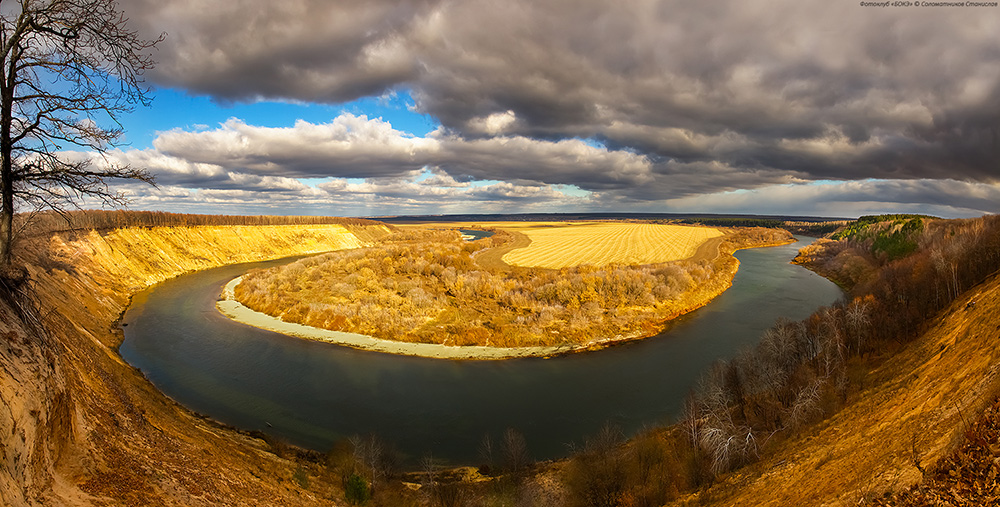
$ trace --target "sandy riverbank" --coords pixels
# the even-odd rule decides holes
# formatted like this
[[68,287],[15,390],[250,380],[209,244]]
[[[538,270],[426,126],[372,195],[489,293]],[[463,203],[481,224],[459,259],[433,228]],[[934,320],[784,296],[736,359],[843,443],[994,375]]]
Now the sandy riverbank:
[[231,319],[247,325],[295,337],[331,343],[359,349],[388,353],[441,359],[496,360],[526,357],[547,357],[587,349],[592,347],[571,344],[549,347],[523,347],[453,346],[437,344],[401,342],[376,338],[361,334],[328,330],[284,321],[266,314],[252,310],[234,299],[234,289],[241,281],[243,277],[237,277],[224,286],[221,297],[216,306],[222,313]]

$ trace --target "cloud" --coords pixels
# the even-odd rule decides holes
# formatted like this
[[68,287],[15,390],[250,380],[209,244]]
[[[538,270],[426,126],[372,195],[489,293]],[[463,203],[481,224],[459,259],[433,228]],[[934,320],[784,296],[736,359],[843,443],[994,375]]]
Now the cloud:
[[[344,113],[327,123],[316,124],[300,121],[290,128],[255,127],[233,118],[214,129],[192,131],[174,130],[159,134],[152,149],[108,152],[105,159],[91,154],[96,164],[110,163],[147,169],[156,179],[159,189],[132,183],[122,183],[139,207],[232,213],[231,206],[246,212],[283,213],[377,214],[467,212],[470,208],[482,212],[541,211],[586,206],[590,199],[588,192],[565,193],[548,182],[565,180],[596,181],[599,186],[612,175],[627,179],[648,172],[648,166],[632,153],[616,153],[573,140],[554,142],[515,138],[469,141],[436,133],[420,138],[396,130],[382,120]],[[520,174],[516,181],[490,179],[489,174]],[[632,188],[627,180],[620,188]],[[87,156],[80,153],[64,154],[68,156]]]
[[164,171],[169,179],[202,178],[205,185],[216,185],[232,171],[263,176],[291,178],[318,177],[379,179],[410,177],[426,169],[433,169],[437,183],[446,186],[472,181],[502,180],[519,185],[571,184],[587,190],[615,189],[629,191],[653,180],[652,165],[646,157],[627,151],[613,151],[574,139],[554,141],[537,140],[519,136],[470,140],[438,131],[423,137],[415,137],[395,129],[383,120],[343,113],[328,123],[320,124],[298,121],[293,127],[279,128],[252,126],[233,118],[213,130],[190,131],[174,130],[160,134],[153,142],[154,150],[130,155],[136,164],[156,167]]
[[353,178],[402,176],[421,169],[438,149],[438,141],[428,138],[416,138],[394,129],[385,121],[345,113],[328,123],[318,125],[299,120],[293,127],[279,128],[251,126],[238,119],[230,119],[217,129],[193,132],[180,130],[173,130],[160,134],[152,144],[157,151],[192,163],[224,166],[231,169],[293,177],[324,177],[328,176]]
[[987,213],[1000,213],[1000,184],[965,182],[951,179],[941,180],[920,179],[916,180],[871,180],[801,184],[775,185],[749,190],[740,190],[669,200],[664,203],[666,210],[687,212],[742,213],[749,209],[761,214],[853,217],[868,214],[909,212],[929,214],[949,218],[978,216]]
[[[850,2],[817,3],[729,0],[708,3],[646,0],[472,1],[396,1],[248,0],[220,2],[129,0],[124,6],[149,34],[165,29],[170,35],[157,56],[161,63],[150,77],[156,82],[229,101],[269,99],[335,103],[402,87],[411,89],[419,110],[438,119],[444,127],[435,140],[447,154],[463,153],[469,159],[435,159],[455,177],[488,177],[516,182],[541,181],[530,173],[545,172],[547,182],[568,182],[560,167],[529,168],[510,163],[502,174],[482,156],[495,153],[492,143],[524,144],[530,152],[533,141],[598,140],[610,148],[604,157],[635,156],[633,162],[618,161],[611,173],[600,179],[584,169],[590,189],[652,184],[663,192],[671,186],[662,177],[649,181],[650,164],[664,174],[699,164],[717,164],[742,186],[755,187],[794,180],[951,179],[995,182],[1000,112],[1000,18],[978,8],[867,9]],[[247,151],[241,163],[257,171],[264,157],[306,175],[330,170],[323,161]],[[369,167],[375,176],[401,175],[421,162],[402,149],[382,167],[373,167],[371,153],[357,152],[358,166]],[[162,138],[164,152],[194,152],[182,133]],[[682,188],[720,191],[734,186],[722,177],[700,183],[683,181]],[[265,135],[234,123],[222,135]],[[336,170],[349,175],[353,164],[346,154]],[[206,145],[198,161],[219,162]]]
[[368,95],[378,95],[388,86],[414,78],[418,74],[419,64],[407,48],[406,35],[412,24],[434,7],[437,1],[346,0],[333,3],[323,0],[295,0],[276,2],[261,0],[235,0],[227,2],[128,0],[121,5],[147,38],[165,31],[169,36],[156,55],[159,63],[149,77],[157,83],[215,97],[221,101],[252,101],[260,99],[287,99],[311,102],[338,102]]
[[[131,196],[133,209],[168,209],[199,213],[233,213],[234,209],[241,213],[288,214],[317,214],[363,216],[417,214],[467,213],[471,208],[481,213],[505,213],[539,211],[572,211],[588,204],[589,198],[568,195],[550,186],[523,186],[502,182],[485,185],[436,186],[420,179],[428,174],[424,173],[413,178],[383,179],[358,182],[342,179],[335,179],[312,186],[285,185],[264,179],[245,186],[195,187],[186,185],[162,184],[156,188],[129,182],[121,187]],[[239,182],[245,175],[232,174],[233,182]]]
[[[549,141],[520,136],[468,139],[439,130],[420,138],[399,131],[383,120],[345,113],[324,124],[301,122],[287,128],[266,128],[231,119],[214,129],[164,132],[154,141],[154,149],[109,152],[108,162],[146,168],[158,179],[159,191],[129,184],[128,188],[145,208],[172,203],[186,209],[199,204],[217,212],[233,213],[227,208],[245,204],[250,211],[292,213],[372,214],[611,210],[792,214],[799,215],[846,216],[888,211],[915,211],[951,217],[1000,212],[1000,184],[946,179],[907,179],[810,182],[810,175],[761,167],[751,170],[713,160],[688,162],[659,160],[627,150],[614,150],[576,139]],[[788,151],[825,153],[839,148],[808,140],[786,141]],[[721,137],[689,138],[692,143],[723,145],[734,141]],[[866,150],[863,142],[851,149]]]

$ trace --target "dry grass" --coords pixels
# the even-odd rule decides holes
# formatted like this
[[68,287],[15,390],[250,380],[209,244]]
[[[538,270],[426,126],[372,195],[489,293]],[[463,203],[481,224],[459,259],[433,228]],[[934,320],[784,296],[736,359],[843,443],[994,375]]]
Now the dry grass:
[[599,266],[614,264],[641,265],[676,261],[692,257],[701,245],[710,239],[723,236],[720,231],[713,228],[641,223],[593,223],[593,224],[527,228],[521,230],[531,241],[529,246],[511,251],[502,257],[510,265],[556,269],[588,264]]

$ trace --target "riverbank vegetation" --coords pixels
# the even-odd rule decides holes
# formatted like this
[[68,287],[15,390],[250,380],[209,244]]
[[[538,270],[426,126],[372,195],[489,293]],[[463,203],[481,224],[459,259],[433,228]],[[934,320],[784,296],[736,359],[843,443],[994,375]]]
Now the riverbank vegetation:
[[[299,230],[266,227],[249,236],[245,229],[195,230],[126,230],[119,234],[65,233],[33,240],[20,259],[29,267],[44,314],[44,336],[22,325],[13,309],[0,300],[1,357],[0,388],[6,399],[23,400],[0,412],[3,448],[28,466],[7,466],[0,495],[18,505],[36,497],[68,502],[84,497],[115,504],[245,504],[264,499],[270,504],[319,505],[371,498],[369,505],[661,505],[675,499],[686,504],[855,504],[886,467],[867,455],[885,451],[938,478],[946,501],[957,492],[976,505],[983,475],[992,474],[990,448],[960,450],[949,472],[938,474],[928,455],[954,434],[935,435],[927,421],[974,420],[976,389],[937,390],[941,384],[994,386],[996,306],[1000,299],[1000,282],[977,286],[1000,268],[1000,221],[995,217],[959,221],[925,220],[912,253],[893,260],[872,253],[866,242],[843,238],[806,249],[799,261],[822,273],[862,265],[844,303],[798,323],[781,322],[755,350],[715,367],[691,399],[685,424],[648,431],[626,442],[612,425],[581,444],[580,453],[562,462],[533,465],[516,477],[484,455],[480,474],[451,478],[440,469],[415,484],[396,469],[384,468],[368,436],[329,455],[351,458],[323,467],[318,454],[287,450],[289,445],[240,432],[179,408],[116,354],[122,338],[116,319],[137,289],[189,270],[236,262],[306,253]],[[887,357],[919,343],[921,363],[906,362],[886,372]],[[952,308],[931,340],[912,342],[949,303]],[[337,248],[328,234],[312,231],[317,246]],[[997,437],[974,428],[967,435],[977,443]],[[925,491],[907,503],[917,505],[938,498]],[[762,459],[768,460],[728,475],[726,471]],[[900,398],[914,408],[900,415]],[[887,436],[884,426],[906,427]],[[962,369],[970,362],[986,363],[974,370]],[[779,416],[775,422],[761,421],[765,413]],[[153,244],[159,251],[154,259],[147,250]],[[832,413],[829,424],[817,422]],[[355,496],[344,493],[350,483]]]
[[679,220],[678,223],[687,224],[693,224],[718,227],[755,227],[778,228],[782,227],[785,222],[779,219],[773,219],[742,217],[738,218],[734,217],[692,217]]
[[994,275],[1000,267],[1000,217],[989,216],[970,220],[935,220],[927,217],[895,216],[865,220],[849,227],[835,240],[823,241],[803,249],[797,261],[824,273],[831,273],[849,289],[848,298],[799,322],[781,321],[765,333],[758,345],[732,360],[715,365],[686,404],[685,426],[690,442],[712,474],[722,473],[757,459],[770,443],[838,410],[862,387],[866,367],[884,359],[921,334],[930,320],[966,290]]
[[791,239],[786,231],[752,228],[731,232],[720,247],[722,254],[699,259],[640,266],[619,264],[552,269],[481,266],[476,258],[491,248],[499,248],[516,238],[503,230],[484,240],[463,243],[455,231],[412,230],[400,232],[369,249],[333,253],[266,270],[250,271],[236,288],[235,297],[247,307],[290,321],[326,329],[355,332],[397,341],[510,347],[570,344],[597,345],[607,340],[653,335],[664,322],[704,304],[728,288],[738,263],[729,253],[738,248],[786,243]]
[[[861,258],[868,267],[848,288],[846,299],[799,322],[781,320],[763,335],[759,344],[710,369],[685,403],[685,414],[680,424],[667,428],[650,430],[626,441],[619,430],[609,425],[582,444],[574,455],[563,462],[542,467],[533,482],[524,483],[524,494],[532,494],[531,485],[555,480],[547,491],[559,493],[554,505],[590,506],[661,505],[685,496],[685,504],[710,503],[735,494],[736,487],[711,487],[732,471],[760,460],[848,405],[863,398],[873,369],[904,349],[910,341],[925,333],[932,318],[967,290],[995,275],[1000,267],[1000,216],[968,220],[938,220],[921,218],[922,228],[910,227],[908,239],[916,242],[915,250],[895,259],[872,247],[871,237],[900,226],[893,218],[861,225],[855,233],[805,249],[799,261],[811,264],[814,269],[837,268],[846,260]],[[881,443],[894,448],[904,447],[917,468],[924,466],[919,434],[906,441]],[[477,494],[481,487],[472,483],[454,487],[470,505],[490,505],[488,498]],[[811,471],[813,475],[833,457],[829,453]],[[740,484],[761,470],[741,474]],[[802,491],[797,498],[812,498]]]

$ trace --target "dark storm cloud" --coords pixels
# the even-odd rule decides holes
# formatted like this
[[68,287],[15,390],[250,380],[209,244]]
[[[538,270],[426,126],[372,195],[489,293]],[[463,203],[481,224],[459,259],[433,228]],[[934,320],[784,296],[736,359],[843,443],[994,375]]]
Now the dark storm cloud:
[[847,217],[886,212],[917,212],[946,217],[964,217],[1000,212],[1000,186],[951,180],[876,180],[800,185],[777,185],[746,191],[723,193],[668,201],[668,209],[675,210],[710,209],[722,213],[738,213],[746,209],[762,209],[774,214],[819,215]]
[[[823,179],[952,179],[997,182],[1000,109],[1000,14],[994,9],[866,9],[853,2],[779,2],[760,0],[697,2],[634,0],[610,3],[602,0],[417,2],[379,1],[326,2],[313,0],[215,2],[130,0],[125,6],[150,30],[168,30],[153,80],[227,100],[278,99],[336,102],[403,86],[411,89],[419,109],[439,119],[445,129],[434,137],[438,151],[397,152],[382,159],[364,151],[336,162],[301,151],[246,152],[237,164],[255,172],[301,175],[335,172],[341,176],[397,176],[428,163],[460,180],[487,179],[536,184],[575,184],[590,190],[620,192],[624,199],[659,199],[787,182]],[[166,144],[157,148],[207,163],[235,163],[229,155]],[[597,157],[573,159],[573,147],[529,140],[597,139],[610,149],[581,153]]]
[[166,31],[168,37],[155,56],[159,63],[149,77],[158,84],[184,88],[195,93],[210,95],[221,101],[252,101],[260,98],[328,102],[337,102],[382,92],[387,86],[416,78],[419,65],[408,52],[406,36],[415,20],[432,8],[437,0],[340,0],[334,3],[324,0],[238,0],[222,2],[207,2],[195,0],[125,0],[122,6],[147,37]]

